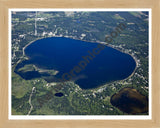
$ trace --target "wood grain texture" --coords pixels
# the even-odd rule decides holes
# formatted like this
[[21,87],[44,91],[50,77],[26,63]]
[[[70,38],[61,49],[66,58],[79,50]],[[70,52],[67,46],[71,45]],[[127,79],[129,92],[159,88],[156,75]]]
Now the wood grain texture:
[[[130,128],[160,128],[160,1],[158,0],[100,0],[0,0],[0,102],[0,128],[58,128],[114,128],[125,128],[123,127]],[[151,8],[152,10],[152,120],[57,120],[28,120],[8,120],[8,43],[9,39],[8,34],[8,8]]]

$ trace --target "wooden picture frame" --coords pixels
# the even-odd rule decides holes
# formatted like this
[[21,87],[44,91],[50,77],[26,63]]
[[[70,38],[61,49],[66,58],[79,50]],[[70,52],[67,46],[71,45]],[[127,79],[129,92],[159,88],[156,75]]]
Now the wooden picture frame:
[[[46,128],[55,127],[74,127],[79,128],[84,127],[88,128],[89,127],[96,127],[94,128],[100,127],[104,128],[109,127],[118,127],[122,128],[125,127],[129,127],[133,128],[135,127],[156,128],[160,127],[160,97],[160,79],[158,79],[160,76],[159,71],[160,73],[160,69],[159,67],[160,61],[159,57],[160,53],[158,49],[160,45],[158,43],[160,40],[159,34],[160,34],[159,28],[160,24],[160,15],[159,17],[160,9],[160,4],[159,0],[144,0],[140,1],[136,0],[135,1],[121,0],[112,1],[108,0],[104,1],[93,1],[95,0],[87,1],[81,0],[67,1],[63,0],[61,1],[55,0],[51,1],[47,0],[38,0],[34,1],[18,0],[13,1],[9,0],[5,1],[4,0],[0,0],[0,57],[0,83],[1,87],[0,92],[0,102],[1,100],[0,109],[0,128],[9,128],[14,127],[18,128],[37,127],[48,127]],[[152,119],[147,119],[139,120],[141,119],[131,120],[90,120],[92,119],[84,120],[28,120],[9,120],[9,106],[8,101],[9,97],[8,92],[9,88],[8,86],[9,82],[8,77],[9,71],[8,67],[9,63],[9,48],[8,44],[9,40],[9,30],[8,25],[9,18],[8,14],[10,8],[148,8],[152,9],[152,25],[151,29],[152,33],[152,86]]]

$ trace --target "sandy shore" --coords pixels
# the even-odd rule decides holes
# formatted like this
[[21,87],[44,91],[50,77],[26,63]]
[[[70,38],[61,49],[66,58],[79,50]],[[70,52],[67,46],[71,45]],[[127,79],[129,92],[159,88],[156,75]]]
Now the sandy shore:
[[25,52],[24,51],[26,48],[28,46],[34,42],[40,39],[44,39],[42,38],[38,38],[30,42],[26,45],[23,47],[23,56],[25,56]]

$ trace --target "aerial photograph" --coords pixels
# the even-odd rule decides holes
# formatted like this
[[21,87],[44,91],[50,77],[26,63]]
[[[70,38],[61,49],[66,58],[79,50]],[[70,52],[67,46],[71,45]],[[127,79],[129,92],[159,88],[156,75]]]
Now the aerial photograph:
[[73,10],[65,11],[33,10],[11,11],[11,43],[10,45],[11,49],[10,54],[11,52],[11,86],[10,84],[11,92],[11,115],[30,115],[45,116],[66,115],[102,115],[106,116],[123,115],[149,115],[149,46],[149,11],[108,11]]

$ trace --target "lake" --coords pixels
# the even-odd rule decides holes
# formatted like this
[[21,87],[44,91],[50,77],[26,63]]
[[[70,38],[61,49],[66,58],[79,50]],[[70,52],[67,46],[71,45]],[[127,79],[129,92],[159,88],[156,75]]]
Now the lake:
[[[128,54],[119,51],[115,49],[99,43],[94,43],[78,40],[62,37],[53,37],[49,38],[40,39],[32,43],[25,48],[25,55],[30,59],[21,62],[15,67],[15,72],[25,79],[31,79],[43,77],[49,82],[54,82],[60,80],[66,81],[71,80],[77,84],[83,89],[88,89],[95,88],[102,85],[113,81],[120,80],[124,79],[130,76],[133,72],[136,66],[135,60]],[[37,67],[46,70],[55,70],[59,72],[55,75],[52,75],[45,72],[40,74],[38,71],[30,71],[22,72],[17,70],[27,65],[25,64],[33,64]]]
[[140,93],[135,89],[133,88],[132,88],[127,87],[123,88],[118,92],[112,95],[110,101],[112,105],[118,108],[122,111],[129,114],[130,114],[147,113],[148,111],[148,97],[145,96]]

